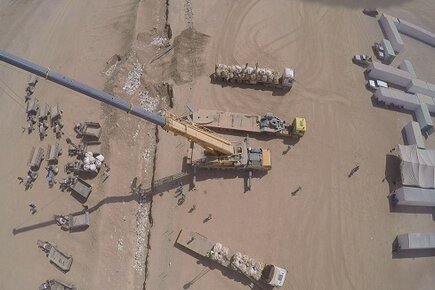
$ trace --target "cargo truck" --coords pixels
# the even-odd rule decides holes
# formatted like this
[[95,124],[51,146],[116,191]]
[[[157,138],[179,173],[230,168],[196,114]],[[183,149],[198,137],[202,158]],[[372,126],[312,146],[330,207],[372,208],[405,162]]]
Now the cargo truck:
[[266,285],[280,287],[284,284],[287,272],[287,270],[277,266],[256,261],[241,253],[230,249],[217,242],[212,241],[197,232],[191,232],[189,233],[181,230],[178,236],[176,243],[180,246],[200,255],[210,259],[245,276],[254,283],[258,285]]
[[214,110],[202,110],[201,109],[192,111],[189,117],[193,123],[209,128],[237,131],[252,133],[257,133],[272,134],[280,136],[289,136],[299,138],[305,134],[306,128],[306,122],[305,118],[297,117],[289,124],[272,113],[268,113],[261,115],[238,113],[229,112]]

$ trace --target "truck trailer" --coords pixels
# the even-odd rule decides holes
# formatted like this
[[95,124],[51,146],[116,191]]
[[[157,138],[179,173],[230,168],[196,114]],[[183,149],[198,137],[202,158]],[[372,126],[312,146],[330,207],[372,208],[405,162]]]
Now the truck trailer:
[[262,114],[262,115],[238,113],[214,110],[203,110],[199,109],[192,112],[189,116],[194,123],[208,128],[255,133],[271,134],[281,136],[289,136],[299,138],[305,134],[306,128],[306,122],[305,118],[297,117],[290,124],[271,113]]
[[268,68],[261,68],[257,65],[254,67],[250,67],[248,63],[244,66],[237,65],[215,64],[215,71],[211,77],[216,81],[222,82],[241,83],[256,85],[257,84],[270,87],[285,89],[291,89],[295,77],[295,73],[293,69],[289,68],[285,68],[282,74],[275,70]]
[[393,252],[403,251],[410,250],[435,250],[435,232],[429,233],[411,233],[401,234],[397,236],[393,243]]
[[181,230],[176,241],[178,245],[204,257],[208,258],[221,265],[237,272],[243,275],[256,284],[263,286],[267,285],[271,286],[280,287],[284,284],[287,272],[284,268],[279,267],[272,264],[266,264],[255,260],[239,252],[234,251],[217,242],[212,241],[197,232],[191,232],[189,233]]

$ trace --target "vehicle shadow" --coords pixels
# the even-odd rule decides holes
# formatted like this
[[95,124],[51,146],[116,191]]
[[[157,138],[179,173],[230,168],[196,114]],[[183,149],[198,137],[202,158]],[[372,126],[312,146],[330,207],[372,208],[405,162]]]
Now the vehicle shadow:
[[255,84],[248,84],[236,82],[223,82],[217,81],[213,78],[213,74],[212,74],[208,77],[210,77],[210,83],[212,84],[219,85],[223,88],[228,87],[235,88],[235,87],[243,89],[248,89],[261,91],[268,92],[272,92],[272,96],[283,96],[290,92],[291,88],[277,88],[266,86]]

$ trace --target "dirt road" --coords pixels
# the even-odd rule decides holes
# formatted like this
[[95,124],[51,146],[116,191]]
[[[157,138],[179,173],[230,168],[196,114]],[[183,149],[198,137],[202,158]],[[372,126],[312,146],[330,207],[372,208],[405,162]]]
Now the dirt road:
[[[252,145],[271,148],[273,168],[267,175],[254,178],[252,192],[243,192],[243,178],[211,172],[199,173],[198,190],[187,193],[187,200],[179,207],[173,189],[154,195],[152,216],[154,223],[151,233],[150,269],[147,284],[147,289],[246,289],[249,281],[173,246],[180,229],[193,230],[254,257],[286,267],[289,271],[285,289],[431,289],[433,284],[433,258],[405,259],[391,259],[391,244],[396,234],[403,232],[434,231],[432,215],[390,213],[387,197],[390,187],[384,182],[387,152],[396,144],[403,143],[401,129],[411,119],[409,115],[372,107],[361,69],[351,63],[352,55],[359,53],[371,54],[371,44],[381,39],[382,33],[376,20],[362,14],[361,9],[368,1],[355,6],[344,1],[276,1],[272,4],[268,1],[170,1],[170,19],[175,38],[191,25],[208,40],[206,44],[192,55],[184,55],[183,62],[190,63],[196,76],[190,81],[182,77],[175,89],[175,113],[182,114],[187,101],[197,108],[227,110],[235,112],[256,113],[272,112],[289,119],[296,116],[304,116],[309,124],[307,134],[284,155],[287,145],[285,140],[252,140]],[[246,88],[234,88],[211,84],[209,76],[218,62],[233,64],[256,63],[278,69],[288,66],[296,69],[296,83],[288,95],[276,95],[271,92]],[[156,178],[170,176],[182,170],[182,160],[187,148],[185,140],[160,133],[159,138]],[[385,1],[383,9],[395,16],[406,16],[435,32],[435,25],[428,13],[435,8],[431,1],[394,2]],[[409,43],[409,49],[397,58],[397,64],[405,57],[435,55],[432,47]],[[348,174],[358,164],[361,169],[349,179]],[[302,190],[294,197],[290,193],[300,186]],[[214,216],[208,223],[202,220],[210,213]],[[421,69],[423,75],[431,69],[427,66]],[[422,67],[421,56],[415,60]],[[188,213],[194,203],[197,209]],[[227,136],[235,140],[243,136]]]

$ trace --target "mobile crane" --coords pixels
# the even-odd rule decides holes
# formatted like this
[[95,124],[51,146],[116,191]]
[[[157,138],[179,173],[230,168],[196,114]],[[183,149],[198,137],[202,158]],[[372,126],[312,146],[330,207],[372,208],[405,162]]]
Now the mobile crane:
[[[27,60],[4,51],[0,49],[0,60],[14,66],[44,78],[65,87],[88,96],[92,98],[105,103],[160,126],[167,132],[171,132],[175,135],[180,135],[188,139],[192,145],[196,143],[204,148],[199,158],[194,160],[194,150],[188,150],[188,163],[195,168],[226,169],[245,170],[249,172],[249,181],[253,171],[266,171],[271,169],[271,158],[269,149],[255,148],[251,148],[247,138],[239,142],[232,142],[210,130],[202,127],[194,123],[180,118],[168,112],[164,112],[162,115],[147,111],[128,103],[125,101],[107,93],[96,89],[61,74],[35,64]],[[248,182],[248,189],[250,186],[250,182]]]

